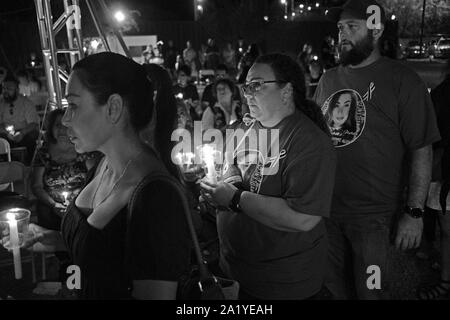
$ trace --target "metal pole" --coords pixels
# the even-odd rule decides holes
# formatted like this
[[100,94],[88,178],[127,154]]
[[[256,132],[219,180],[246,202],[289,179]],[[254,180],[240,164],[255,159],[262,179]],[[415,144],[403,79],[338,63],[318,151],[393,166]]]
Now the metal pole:
[[294,20],[294,16],[293,15],[295,12],[295,0],[291,0],[291,16],[292,18],[290,19]]
[[54,79],[52,72],[52,67],[50,59],[50,54],[48,44],[50,40],[47,32],[47,28],[45,23],[45,19],[43,6],[42,2],[43,0],[35,0],[38,27],[39,27],[40,38],[42,50],[43,62],[44,64],[47,83],[47,88],[49,96],[48,100],[49,100],[50,104],[56,105],[55,97],[56,95],[54,88],[54,83],[53,79]]
[[198,20],[197,5],[197,0],[193,0],[194,12],[194,21],[197,21]]
[[50,53],[51,65],[51,69],[52,67],[51,73],[53,80],[54,87],[55,93],[55,97],[49,97],[53,99],[57,98],[55,102],[58,108],[62,108],[62,97],[61,88],[58,75],[58,63],[56,45],[55,47],[53,32],[53,26],[51,10],[50,0],[44,0],[44,12],[46,19],[46,23],[48,35],[48,40]]
[[[84,56],[83,45],[82,41],[81,26],[80,26],[79,30],[77,27],[75,30],[75,34],[77,42],[79,54],[79,59],[82,59]],[[79,2],[79,0],[73,0],[72,3],[77,6],[80,7]]]
[[[73,31],[71,28],[74,26],[71,26],[71,21],[68,20],[66,23],[66,27],[68,42],[69,49],[74,49],[74,42]],[[70,12],[68,0],[64,0],[64,8],[66,15],[75,14],[73,15],[77,14],[75,13]],[[70,55],[70,62],[72,68],[75,63],[76,63],[76,58],[74,54],[70,52],[69,57]]]
[[90,0],[86,0],[86,3],[91,14],[93,21],[98,33],[101,38],[104,45],[107,51],[111,52],[106,36],[100,26],[99,21],[93,6]]
[[424,30],[425,14],[426,4],[426,0],[423,0],[422,17],[421,25],[420,42],[420,54],[422,54],[423,46],[423,40]]

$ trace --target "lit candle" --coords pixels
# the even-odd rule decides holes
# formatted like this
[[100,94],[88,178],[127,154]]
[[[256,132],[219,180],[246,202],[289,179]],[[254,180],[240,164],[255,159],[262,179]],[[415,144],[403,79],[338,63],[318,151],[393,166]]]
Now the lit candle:
[[15,130],[13,125],[10,125],[6,127],[6,131],[7,130],[9,134],[13,135],[15,134]]
[[207,171],[206,176],[209,181],[214,184],[218,183],[217,182],[217,178],[214,159],[215,151],[214,147],[210,145],[204,145],[202,149],[202,153],[203,161],[205,162]]
[[19,243],[19,236],[17,222],[14,213],[10,211],[10,212],[7,213],[7,217],[9,225],[10,242],[10,246],[13,251],[14,263],[15,278],[17,279],[21,279],[22,277],[22,272],[21,259]]
[[70,192],[64,191],[63,190],[62,195],[64,198],[64,204],[66,204],[68,199],[69,193]]

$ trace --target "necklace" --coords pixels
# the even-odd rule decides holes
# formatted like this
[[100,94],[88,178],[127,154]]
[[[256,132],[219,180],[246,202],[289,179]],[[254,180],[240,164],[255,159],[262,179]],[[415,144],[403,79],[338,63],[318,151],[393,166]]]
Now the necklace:
[[131,163],[139,157],[142,152],[141,150],[137,156],[129,160],[126,165],[123,171],[119,177],[114,183],[113,186],[106,196],[104,197],[102,201],[101,201],[94,207],[94,202],[95,198],[100,186],[102,185],[103,179],[106,171],[109,170],[107,163],[102,173],[99,184],[98,184],[96,189],[92,198],[91,205],[92,208],[95,209],[103,203],[112,193],[118,185],[121,180],[122,179]]

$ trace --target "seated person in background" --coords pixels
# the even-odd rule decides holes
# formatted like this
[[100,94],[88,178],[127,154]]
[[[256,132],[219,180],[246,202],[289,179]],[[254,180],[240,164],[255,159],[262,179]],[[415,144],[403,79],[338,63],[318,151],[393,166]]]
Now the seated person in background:
[[[201,101],[203,110],[204,110],[209,106],[214,106],[217,101],[217,97],[214,91],[215,82],[213,82],[205,87],[203,92]],[[231,79],[228,69],[225,64],[219,64],[215,72],[215,81],[221,79]],[[234,89],[233,90],[233,100],[243,101],[242,100],[239,90],[233,82]]]
[[24,146],[27,150],[26,164],[29,164],[33,156],[39,132],[39,122],[40,120],[35,107],[31,101],[25,97],[19,94],[18,85],[18,81],[14,78],[10,76],[7,76],[2,85],[3,87],[2,98],[0,98],[0,137],[6,139],[10,143],[11,148]]
[[0,95],[2,92],[2,84],[7,75],[8,72],[7,69],[1,66],[0,67]]
[[191,68],[183,64],[177,71],[177,84],[173,88],[173,92],[176,98],[184,101],[190,109],[190,113],[193,120],[200,120],[202,116],[202,112],[201,107],[199,101],[199,95],[197,89],[195,85],[189,82],[191,73]]
[[67,133],[67,128],[62,125],[61,120],[64,114],[64,110],[58,109],[51,112],[48,117],[48,125],[46,133],[46,142],[42,148],[38,151],[33,170],[33,176],[32,189],[34,194],[38,200],[37,207],[38,221],[40,225],[46,228],[54,230],[60,230],[61,218],[65,210],[68,203],[78,195],[86,181],[86,175],[89,169],[93,166],[95,161],[93,154],[78,154],[69,139]]
[[19,83],[19,93],[27,97],[31,96],[31,95],[40,91],[40,83],[34,79],[30,72],[28,72],[25,70],[19,70],[21,71],[17,72],[17,76]]
[[202,121],[202,129],[204,130],[214,128],[221,130],[224,130],[226,126],[232,124],[237,121],[242,119],[242,114],[241,103],[233,99],[235,95],[235,85],[230,79],[220,79],[214,84],[215,94],[217,101],[213,107],[208,107],[203,114]]

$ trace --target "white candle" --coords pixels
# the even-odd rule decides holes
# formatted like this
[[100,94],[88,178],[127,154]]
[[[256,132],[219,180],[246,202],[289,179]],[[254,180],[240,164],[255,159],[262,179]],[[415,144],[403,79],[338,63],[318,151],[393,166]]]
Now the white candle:
[[22,270],[20,250],[19,243],[19,236],[17,223],[14,212],[8,212],[7,217],[9,225],[10,243],[10,247],[12,248],[13,252],[14,264],[15,278],[17,279],[21,279],[22,277]]
[[7,130],[9,134],[14,135],[15,133],[14,126],[12,125],[10,125],[6,127],[6,131]]
[[206,165],[207,171],[206,177],[211,183],[216,184],[217,182],[217,177],[215,168],[214,155],[215,151],[213,147],[208,145],[204,145],[206,146],[203,146],[203,159]]
[[65,191],[61,193],[63,194],[62,195],[64,198],[64,204],[66,204],[68,199],[69,193],[70,192]]

